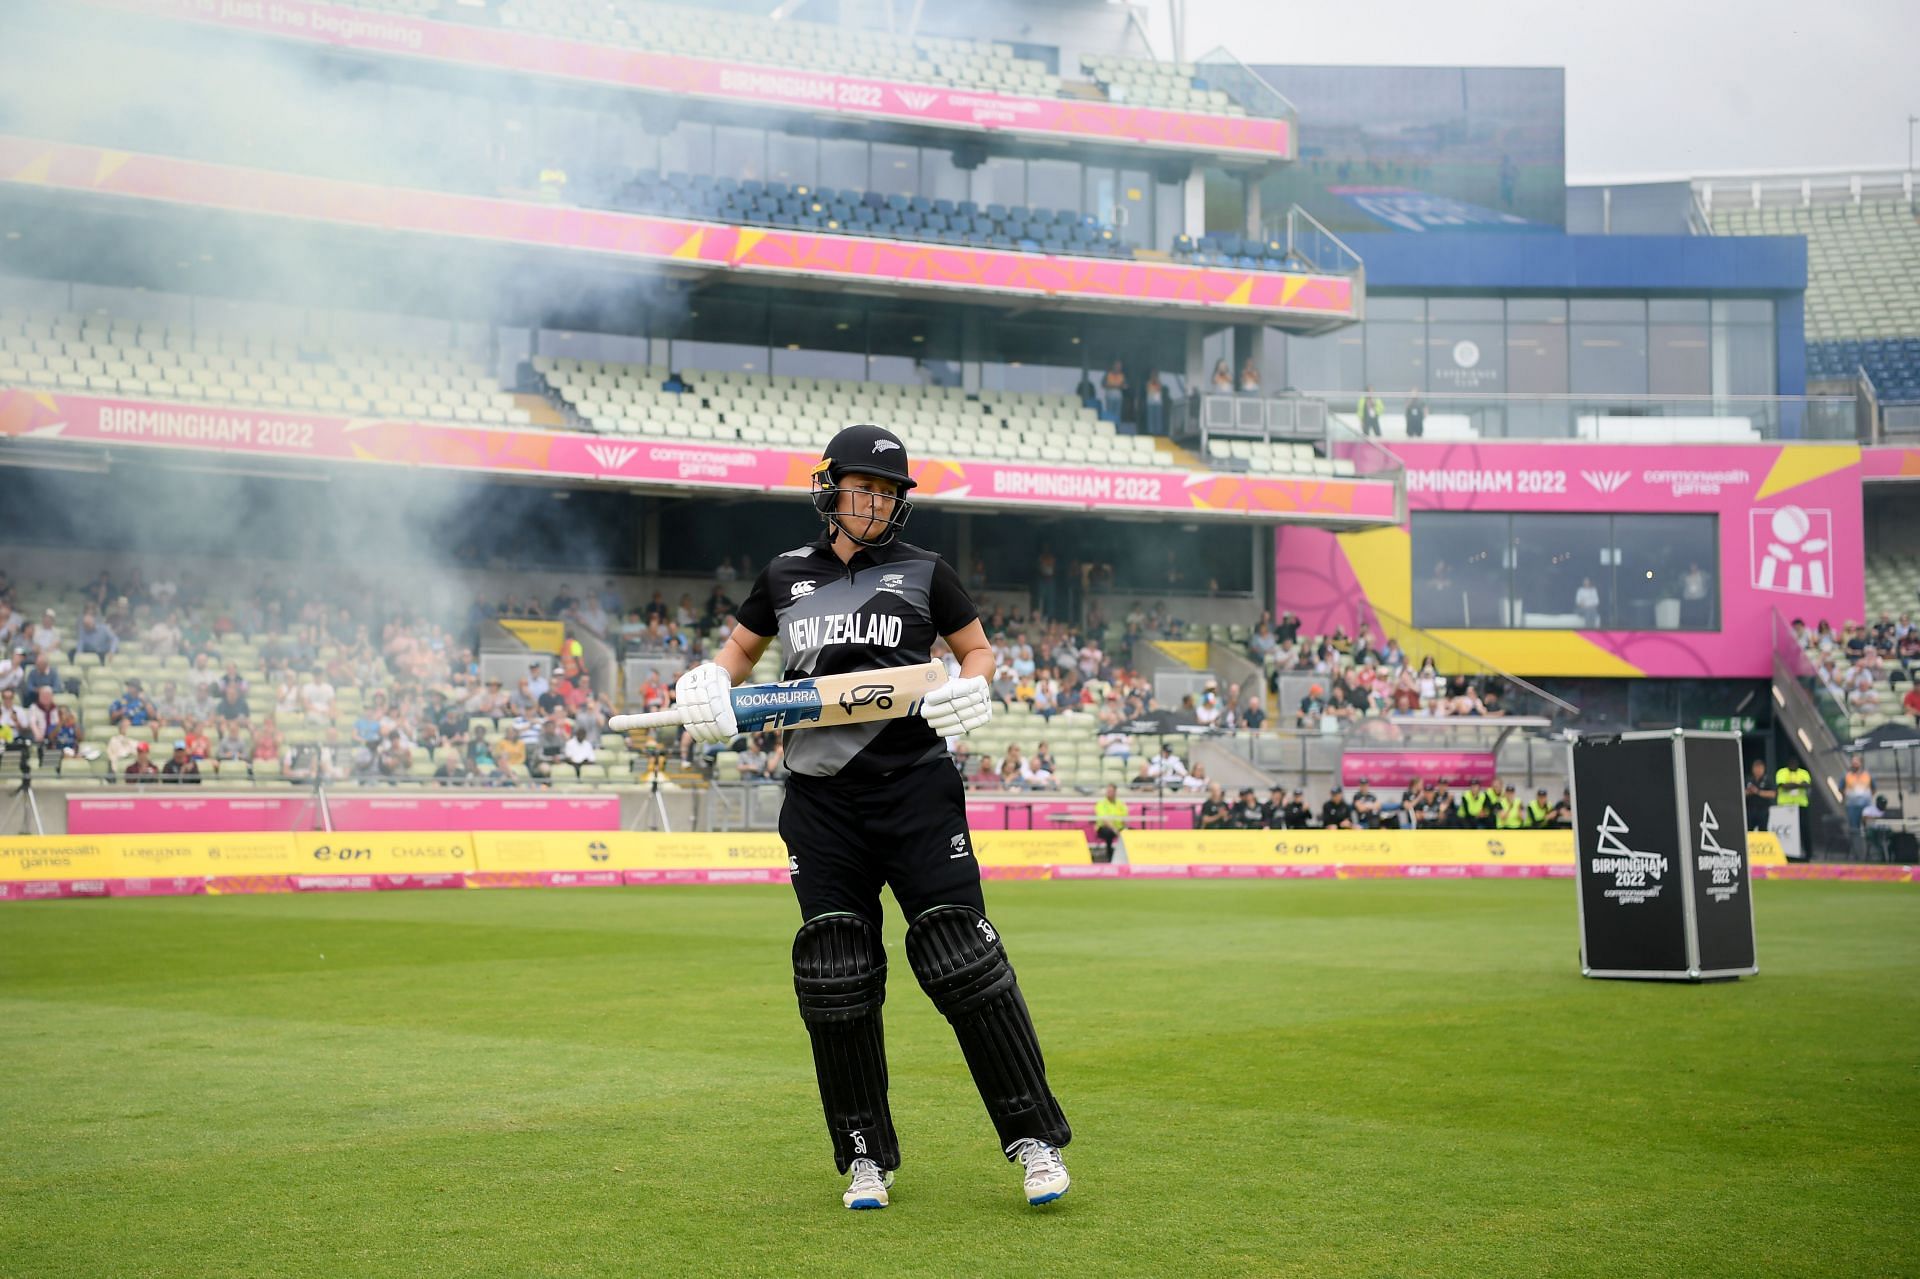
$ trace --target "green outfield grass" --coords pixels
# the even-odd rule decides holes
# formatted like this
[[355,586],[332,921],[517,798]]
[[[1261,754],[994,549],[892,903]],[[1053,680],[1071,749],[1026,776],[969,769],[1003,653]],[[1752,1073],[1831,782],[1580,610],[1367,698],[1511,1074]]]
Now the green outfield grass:
[[1029,1210],[994,1142],[948,1031],[911,980],[893,921],[891,1031],[895,1113],[907,1159],[888,1212],[842,1210],[786,964],[796,914],[786,890],[738,887],[359,894],[36,903],[0,906],[0,1275],[100,1276],[1188,1275],[1447,1276],[1899,1275],[1920,1272],[1920,892],[1905,885],[1758,883],[1760,977],[1711,987],[1587,982],[1576,976],[1573,889],[1563,881],[990,884],[989,903],[1021,974],[1077,1139],[1068,1153],[1075,1191],[1051,1209]]

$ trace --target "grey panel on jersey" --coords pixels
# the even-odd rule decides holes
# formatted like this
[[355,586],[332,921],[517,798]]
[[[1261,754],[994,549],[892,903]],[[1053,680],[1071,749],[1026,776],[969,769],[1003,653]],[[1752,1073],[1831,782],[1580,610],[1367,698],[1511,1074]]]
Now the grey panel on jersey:
[[885,1171],[899,1167],[898,1143],[890,1114],[881,1010],[885,995],[886,963],[880,932],[872,922],[853,914],[831,914],[806,921],[795,937],[793,962],[800,1013],[811,1038],[818,1083],[837,1168],[845,1174],[854,1158],[871,1158]]
[[[810,591],[780,603],[776,610],[787,671],[813,676],[826,644],[808,642],[810,630],[816,638],[825,634],[822,623],[833,617],[873,611],[867,607],[886,595],[897,595],[912,610],[924,614],[929,608],[934,560],[891,561],[862,568],[849,578],[837,561],[818,579]],[[785,761],[790,771],[811,776],[835,776],[885,729],[890,721],[882,721],[799,730],[785,738]],[[943,744],[927,758],[945,752]]]
[[1037,1037],[1011,965],[992,925],[972,907],[950,905],[932,908],[910,924],[905,938],[909,960],[925,992],[951,1023],[1004,1149],[1013,1142],[1030,1136],[1062,1148],[1071,1140],[1070,1127],[1048,1084]]

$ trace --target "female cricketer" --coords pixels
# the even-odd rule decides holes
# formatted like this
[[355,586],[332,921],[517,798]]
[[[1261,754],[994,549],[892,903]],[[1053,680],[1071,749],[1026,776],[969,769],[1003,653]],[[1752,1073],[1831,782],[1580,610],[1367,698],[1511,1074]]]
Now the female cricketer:
[[961,664],[961,675],[926,696],[919,716],[789,732],[785,745],[789,777],[779,824],[803,921],[793,945],[794,986],[807,1030],[837,1168],[852,1179],[842,1198],[848,1208],[884,1208],[901,1155],[890,1115],[882,1016],[886,974],[880,889],[887,884],[908,921],[905,952],[919,984],[950,1022],[1008,1159],[1022,1164],[1027,1202],[1045,1204],[1066,1193],[1070,1181],[1060,1154],[1071,1130],[1050,1088],[1029,1012],[996,929],[988,920],[965,813],[964,790],[945,743],[988,722],[993,655],[975,608],[956,574],[937,554],[897,540],[912,507],[904,498],[913,485],[903,442],[882,427],[858,424],[836,433],[814,471],[812,501],[826,528],[818,540],[781,553],[762,571],[736,613],[737,624],[714,661],[696,666],[679,678],[675,696],[696,741],[729,741],[736,731],[727,690],[744,681],[774,635],[782,637],[787,679],[926,663],[935,637],[943,637]]

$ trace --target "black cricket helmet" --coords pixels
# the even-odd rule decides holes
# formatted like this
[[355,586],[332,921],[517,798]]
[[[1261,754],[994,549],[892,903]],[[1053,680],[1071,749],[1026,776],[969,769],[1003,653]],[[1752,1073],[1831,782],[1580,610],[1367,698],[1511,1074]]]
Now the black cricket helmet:
[[[837,529],[859,545],[878,546],[890,542],[905,525],[913,507],[904,497],[916,484],[910,473],[907,452],[901,440],[893,432],[876,425],[852,425],[841,430],[833,437],[813,471],[811,496],[814,507],[830,530]],[[837,518],[842,477],[856,473],[886,480],[899,487],[891,514],[877,537],[856,538]]]

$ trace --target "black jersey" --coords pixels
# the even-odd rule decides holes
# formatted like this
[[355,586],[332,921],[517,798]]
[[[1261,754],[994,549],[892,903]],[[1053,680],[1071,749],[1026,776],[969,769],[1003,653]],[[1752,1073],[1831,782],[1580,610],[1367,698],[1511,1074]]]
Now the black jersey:
[[[735,616],[753,634],[777,638],[783,646],[786,678],[791,679],[918,664],[930,660],[934,639],[955,633],[979,616],[955,571],[936,554],[896,539],[880,547],[859,548],[846,565],[833,553],[824,534],[810,544],[781,553],[761,572]],[[917,715],[897,719],[786,732],[784,760],[793,773],[810,776],[880,776],[946,755],[945,742]]]

